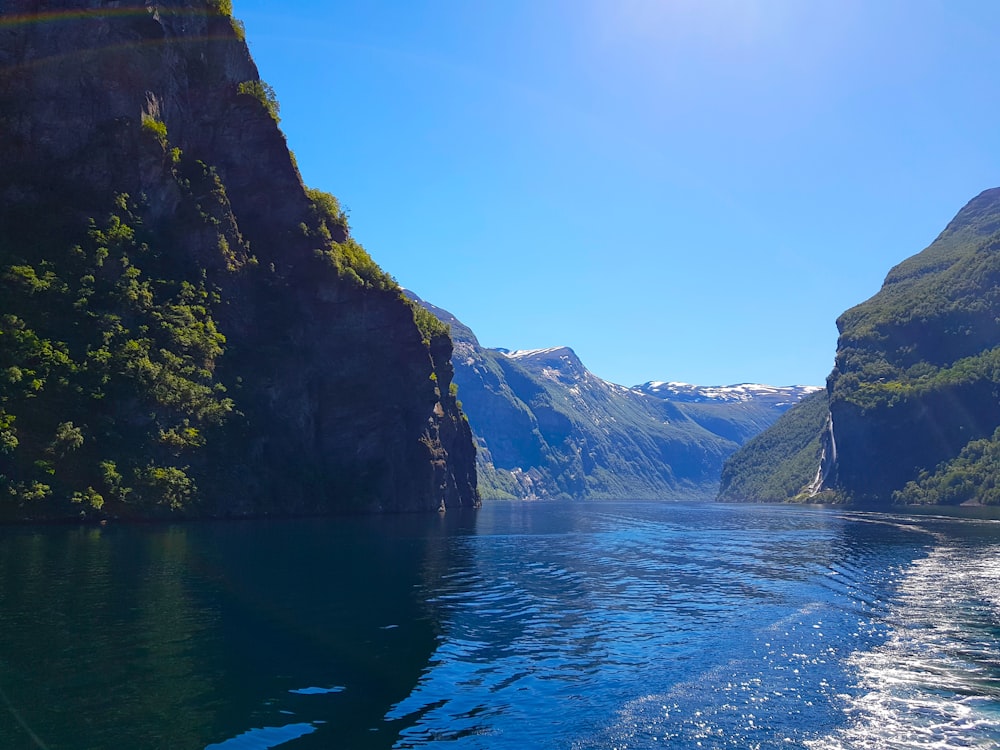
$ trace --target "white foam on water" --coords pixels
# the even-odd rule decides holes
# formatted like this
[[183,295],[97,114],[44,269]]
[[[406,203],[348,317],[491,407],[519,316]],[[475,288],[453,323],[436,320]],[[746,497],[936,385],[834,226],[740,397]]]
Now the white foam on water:
[[901,581],[898,595],[888,611],[889,637],[879,648],[852,654],[848,662],[858,675],[855,694],[842,696],[849,725],[829,736],[804,743],[811,750],[950,750],[1000,747],[1000,545],[956,546],[942,539],[926,558],[916,562]]

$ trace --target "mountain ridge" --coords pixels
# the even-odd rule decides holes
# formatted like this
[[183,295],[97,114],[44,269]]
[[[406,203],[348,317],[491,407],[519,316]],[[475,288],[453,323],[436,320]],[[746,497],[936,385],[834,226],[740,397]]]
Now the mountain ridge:
[[756,383],[740,383],[728,385],[704,386],[675,381],[648,381],[632,388],[664,398],[668,397],[674,400],[695,402],[714,401],[731,402],[748,401],[757,398],[766,398],[775,400],[777,405],[783,405],[786,401],[790,404],[795,403],[805,396],[822,389],[821,386],[800,385],[778,386]]

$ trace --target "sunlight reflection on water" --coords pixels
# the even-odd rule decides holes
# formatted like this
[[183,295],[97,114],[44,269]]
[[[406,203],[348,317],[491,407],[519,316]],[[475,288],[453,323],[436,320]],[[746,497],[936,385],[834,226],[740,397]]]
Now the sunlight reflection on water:
[[1000,568],[1000,545],[961,545],[941,534],[937,548],[907,571],[887,618],[891,628],[887,640],[875,649],[853,653],[848,662],[858,674],[857,693],[842,696],[849,725],[828,737],[807,744],[814,750],[842,750],[994,748],[1000,746],[1000,594],[997,584]]
[[982,748],[1000,746],[1000,591],[1000,524],[798,508],[638,503],[496,504],[472,515],[88,529],[0,529],[0,697],[0,747],[183,747],[231,750],[406,749],[448,744],[454,750],[572,750],[724,748],[854,750]]
[[317,727],[308,723],[299,723],[276,727],[265,727],[248,730],[238,736],[222,742],[208,745],[204,750],[269,750],[278,746],[312,733],[316,731]]

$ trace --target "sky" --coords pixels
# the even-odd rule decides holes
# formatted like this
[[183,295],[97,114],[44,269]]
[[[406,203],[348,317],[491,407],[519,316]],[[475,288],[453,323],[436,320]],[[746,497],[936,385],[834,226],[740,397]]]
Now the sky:
[[349,211],[352,234],[400,284],[467,323],[484,346],[520,349],[571,346],[594,375],[625,386],[663,379],[711,386],[746,382],[822,385],[834,362],[838,314],[876,293],[890,268],[930,244],[962,206],[983,190],[1000,185],[1000,3],[963,0],[459,0],[234,0],[234,13],[245,24],[250,52],[280,102],[281,126],[307,185],[334,193]]

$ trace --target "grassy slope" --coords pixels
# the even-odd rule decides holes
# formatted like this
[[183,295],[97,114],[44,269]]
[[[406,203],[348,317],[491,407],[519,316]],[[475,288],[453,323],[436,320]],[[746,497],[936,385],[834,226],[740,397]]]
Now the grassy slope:
[[819,466],[821,449],[820,436],[826,423],[828,412],[828,398],[825,390],[811,394],[781,416],[773,426],[749,441],[736,453],[727,460],[722,471],[719,499],[730,502],[752,501],[767,502],[781,502],[793,499],[815,478]]

